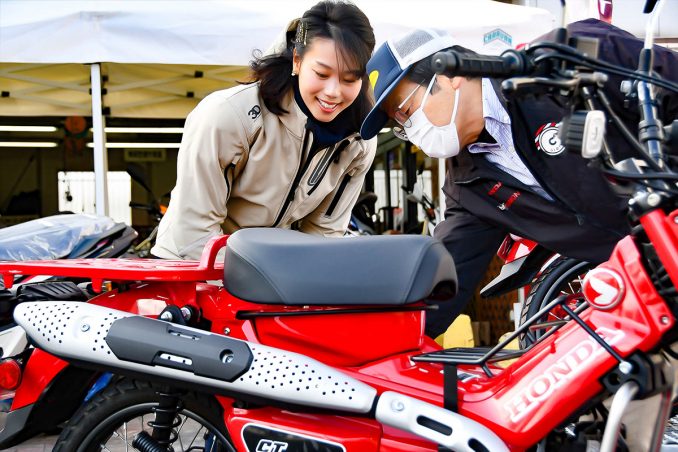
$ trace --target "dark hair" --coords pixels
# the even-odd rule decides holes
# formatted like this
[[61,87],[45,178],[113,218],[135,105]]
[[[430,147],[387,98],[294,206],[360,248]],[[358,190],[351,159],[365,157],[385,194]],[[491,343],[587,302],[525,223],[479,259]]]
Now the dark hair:
[[351,126],[357,129],[373,104],[369,80],[365,72],[365,68],[375,46],[375,40],[373,30],[367,17],[358,7],[347,1],[322,0],[304,13],[296,30],[287,32],[287,46],[281,53],[257,57],[250,64],[253,82],[259,82],[261,95],[267,108],[275,114],[280,115],[288,112],[281,105],[282,98],[292,87],[293,49],[302,59],[306,50],[316,37],[328,38],[334,41],[341,56],[345,61],[359,69],[362,80],[362,87],[357,99],[346,109],[347,117],[351,118]]
[[[427,86],[430,82],[435,73],[432,66],[434,54],[429,56],[413,64],[412,67],[406,76],[408,79],[422,86]],[[476,55],[476,52],[461,46],[453,46],[442,50],[445,51],[452,50],[459,53],[467,55]],[[433,93],[438,89],[436,82],[430,91]],[[480,78],[478,77],[465,77],[468,79]]]

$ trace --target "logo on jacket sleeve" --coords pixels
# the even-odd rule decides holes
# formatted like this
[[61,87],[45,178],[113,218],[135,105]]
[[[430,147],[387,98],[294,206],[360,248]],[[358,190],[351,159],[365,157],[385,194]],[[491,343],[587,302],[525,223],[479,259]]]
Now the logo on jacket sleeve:
[[248,114],[253,120],[257,118],[261,113],[261,109],[259,105],[254,105],[248,112]]
[[535,138],[535,144],[538,150],[542,151],[548,155],[553,156],[561,154],[565,149],[560,140],[558,134],[560,123],[555,123],[551,122],[540,127],[537,131]]

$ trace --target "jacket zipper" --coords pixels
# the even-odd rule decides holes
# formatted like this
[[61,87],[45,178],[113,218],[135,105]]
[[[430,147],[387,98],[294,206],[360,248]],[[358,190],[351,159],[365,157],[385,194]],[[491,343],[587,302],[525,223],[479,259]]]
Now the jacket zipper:
[[303,175],[309,166],[312,159],[310,155],[305,160],[304,157],[309,141],[310,131],[306,127],[302,143],[300,161],[295,177],[281,209],[277,217],[272,226],[273,227],[277,227],[282,220],[290,204],[294,198],[296,190]]
[[309,193],[310,194],[324,174],[324,169],[329,166],[329,163],[334,156],[334,152],[337,146],[335,145],[330,148],[327,148],[325,153],[311,173],[309,177],[307,184],[312,187]]
[[351,179],[351,176],[347,174],[342,181],[339,187],[337,192],[331,202],[325,214],[326,217],[330,217],[332,214],[342,195]]
[[[309,183],[312,187],[307,194],[310,195],[316,190],[320,183],[324,178],[331,164],[330,161],[337,161],[338,157],[343,150],[347,148],[350,143],[350,139],[346,139],[338,145],[335,145],[331,152],[324,156],[322,161],[318,165],[312,174],[309,179]],[[321,170],[320,174],[316,173],[319,168]]]

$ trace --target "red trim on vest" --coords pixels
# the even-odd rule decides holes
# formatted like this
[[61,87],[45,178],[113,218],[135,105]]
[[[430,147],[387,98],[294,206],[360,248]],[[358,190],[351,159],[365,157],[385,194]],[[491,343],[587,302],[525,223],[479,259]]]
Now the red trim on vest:
[[520,195],[521,194],[518,190],[511,195],[505,203],[506,210],[507,209],[511,207],[511,206],[517,199]]
[[488,192],[488,195],[492,196],[493,195],[500,189],[503,184],[501,184],[503,183],[498,181]]

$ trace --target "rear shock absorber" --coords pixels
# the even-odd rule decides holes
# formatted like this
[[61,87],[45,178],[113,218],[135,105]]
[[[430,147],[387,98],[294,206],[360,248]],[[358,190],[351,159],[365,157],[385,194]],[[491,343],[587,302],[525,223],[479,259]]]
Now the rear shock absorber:
[[168,452],[170,445],[178,439],[178,433],[177,429],[181,424],[181,420],[178,415],[179,411],[183,408],[183,404],[181,400],[181,393],[175,392],[168,388],[165,390],[157,391],[158,398],[158,405],[151,408],[155,415],[155,419],[146,423],[152,430],[152,435],[142,432],[135,437],[132,445],[140,450],[144,452]]
[[168,448],[161,446],[146,432],[142,431],[133,438],[132,447],[142,452],[168,452]]

